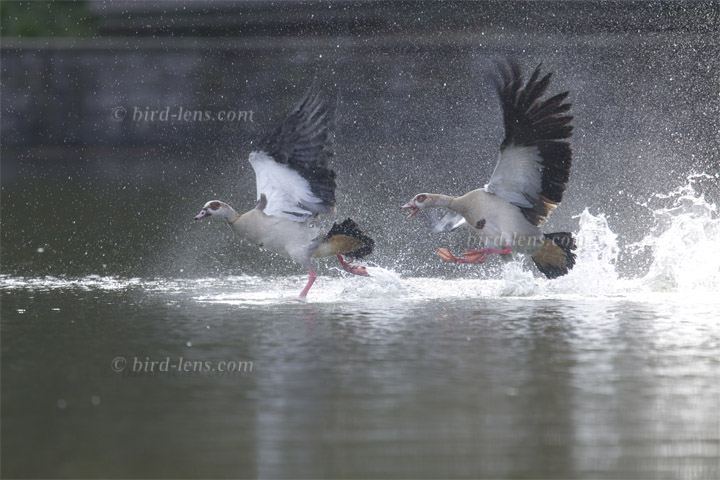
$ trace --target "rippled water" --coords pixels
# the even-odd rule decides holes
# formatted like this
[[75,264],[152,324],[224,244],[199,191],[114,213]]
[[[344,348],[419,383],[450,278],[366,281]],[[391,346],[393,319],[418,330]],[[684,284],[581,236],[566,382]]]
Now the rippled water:
[[[714,207],[692,192],[677,191],[672,202],[679,208],[658,231],[630,249],[651,248],[657,260],[641,278],[620,278],[613,267],[620,251],[603,215],[580,214],[578,265],[570,275],[553,282],[537,278],[519,263],[507,264],[496,279],[457,279],[405,276],[371,264],[371,278],[351,277],[339,271],[319,277],[306,305],[291,301],[305,282],[304,276],[274,277],[243,276],[199,279],[134,279],[94,276],[75,278],[2,276],[3,433],[14,441],[4,446],[4,472],[35,476],[208,477],[486,477],[717,478],[720,474],[720,337],[717,252],[707,252],[708,244],[719,240]],[[695,265],[692,249],[677,263],[661,253],[686,233],[694,235],[696,246],[708,253]]]
[[[3,429],[16,440],[5,452],[6,472],[21,471],[40,476],[101,476],[111,471],[121,476],[389,476],[602,476],[676,478],[696,471],[695,479],[717,476],[720,381],[720,326],[717,321],[718,302],[657,293],[589,297],[570,294],[493,297],[487,293],[504,288],[494,282],[451,281],[435,278],[381,280],[320,278],[315,302],[306,305],[287,301],[303,278],[269,280],[255,278],[191,281],[124,281],[98,278],[73,281],[3,279],[4,376]],[[149,361],[170,362],[253,363],[241,373],[147,371]],[[127,361],[124,371],[116,372],[118,356]]]

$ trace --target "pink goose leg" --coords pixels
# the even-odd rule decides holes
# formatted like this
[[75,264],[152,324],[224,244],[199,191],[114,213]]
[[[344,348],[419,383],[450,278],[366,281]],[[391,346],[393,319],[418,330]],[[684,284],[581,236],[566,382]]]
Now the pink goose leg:
[[466,255],[470,253],[492,254],[507,255],[511,253],[511,247],[507,246],[504,250],[500,250],[489,248],[484,248],[473,250],[466,250]]
[[362,266],[356,266],[352,265],[352,262],[345,261],[342,255],[336,255],[343,269],[348,272],[356,275],[363,276],[369,276],[366,270],[366,267]]
[[307,294],[310,289],[312,286],[316,278],[316,274],[312,268],[310,268],[309,271],[309,279],[307,283],[301,292],[299,297],[298,300],[303,302],[307,301]]

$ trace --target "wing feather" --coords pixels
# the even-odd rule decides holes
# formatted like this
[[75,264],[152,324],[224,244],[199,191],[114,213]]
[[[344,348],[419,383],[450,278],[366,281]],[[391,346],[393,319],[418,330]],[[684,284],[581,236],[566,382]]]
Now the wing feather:
[[418,216],[423,222],[427,229],[432,233],[447,233],[455,230],[467,223],[463,216],[452,211],[449,212],[443,215],[434,213],[438,211],[428,209],[419,211]]
[[263,193],[267,200],[264,211],[267,215],[283,217],[295,221],[304,221],[322,209],[323,200],[313,192],[309,181],[296,171],[285,164],[278,163],[275,159],[266,153],[257,151],[250,154],[249,161],[255,172],[258,201]]
[[335,207],[336,174],[328,165],[328,160],[333,154],[332,148],[334,120],[332,112],[320,95],[316,83],[312,84],[301,100],[282,123],[260,143],[260,150],[251,153],[249,160],[256,174],[257,199],[264,193],[268,199],[265,214],[279,216],[297,221],[304,221],[313,216],[333,211]]
[[573,128],[570,124],[574,117],[567,115],[571,105],[564,102],[569,92],[560,93],[545,100],[541,99],[550,84],[551,72],[541,77],[540,66],[535,69],[527,83],[523,83],[520,66],[515,62],[498,65],[499,75],[495,82],[502,106],[505,130],[505,138],[502,144],[498,162],[485,190],[521,208],[526,218],[535,225],[541,224],[561,201],[568,181],[572,160],[572,150],[567,140],[572,134]]

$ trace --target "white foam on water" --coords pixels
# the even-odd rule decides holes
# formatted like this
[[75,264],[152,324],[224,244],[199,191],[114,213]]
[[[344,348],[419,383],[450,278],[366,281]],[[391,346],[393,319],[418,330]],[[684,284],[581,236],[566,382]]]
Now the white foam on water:
[[545,295],[556,294],[568,294],[592,297],[607,296],[615,296],[628,289],[627,281],[620,280],[617,270],[617,260],[620,252],[617,235],[612,231],[604,214],[593,215],[586,209],[576,218],[579,218],[579,229],[575,235],[577,248],[575,252],[577,256],[574,268],[566,275],[553,280],[540,279],[540,293]]
[[131,278],[127,279],[107,276],[91,275],[79,278],[70,278],[50,276],[40,277],[14,277],[7,275],[0,275],[0,288],[8,290],[18,289],[41,290],[45,290],[66,289],[71,288],[85,290],[121,290],[126,289],[132,286],[146,285],[148,281],[138,278]]
[[[717,205],[708,201],[698,190],[698,181],[708,180],[717,185],[718,177],[703,173],[690,175],[686,184],[667,194],[657,194],[643,205],[657,221],[657,227],[638,242],[628,245],[621,251],[617,235],[612,231],[604,214],[593,215],[587,208],[579,216],[579,228],[575,235],[578,247],[575,267],[566,275],[553,280],[543,279],[516,261],[504,266],[502,296],[561,298],[577,296],[588,298],[619,297],[656,301],[660,292],[681,299],[691,296],[711,301],[720,289],[720,218]],[[623,277],[618,273],[617,262],[621,253],[631,256],[646,252],[653,259],[648,270],[633,277]]]
[[658,223],[658,228],[630,247],[635,250],[649,249],[652,253],[653,260],[648,272],[641,280],[643,285],[652,291],[697,294],[711,293],[715,295],[720,288],[720,221],[717,205],[707,201],[703,194],[699,194],[696,189],[696,183],[705,180],[711,180],[717,185],[718,177],[703,173],[689,176],[687,184],[668,194],[656,194],[644,206],[651,209]]

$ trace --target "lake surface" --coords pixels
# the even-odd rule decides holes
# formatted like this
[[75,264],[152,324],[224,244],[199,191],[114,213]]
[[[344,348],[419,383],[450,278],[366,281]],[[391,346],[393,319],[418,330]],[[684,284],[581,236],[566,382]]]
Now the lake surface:
[[[445,478],[668,478],[712,479],[720,477],[720,298],[720,222],[715,204],[707,201],[700,184],[718,181],[713,175],[698,174],[674,191],[657,195],[645,205],[658,225],[637,242],[622,245],[605,215],[583,211],[576,216],[577,264],[570,274],[552,281],[538,277],[526,263],[491,260],[484,265],[454,267],[441,275],[414,275],[369,261],[370,278],[349,276],[330,261],[318,263],[320,275],[305,304],[294,300],[307,279],[294,267],[231,238],[227,247],[261,274],[229,275],[235,267],[210,264],[225,275],[175,277],[104,275],[1,275],[3,475],[26,478],[297,478]],[[162,255],[169,270],[207,260],[179,242],[179,255]],[[54,265],[58,250],[25,244],[26,257],[35,265]],[[641,274],[619,274],[624,257],[627,264],[644,264]],[[196,225],[211,240],[228,227]],[[441,265],[429,248],[425,255],[429,264]],[[65,259],[82,262],[82,253]]]
[[52,477],[312,478],[316,477],[715,478],[720,474],[720,328],[717,298],[652,292],[631,281],[606,296],[553,289],[545,280],[530,281],[523,296],[511,295],[521,271],[511,266],[503,280],[451,280],[440,278],[405,278],[377,267],[372,278],[320,276],[307,305],[290,301],[304,282],[304,277],[150,280],[91,277],[72,279],[3,277],[3,420],[5,473],[9,476]]

